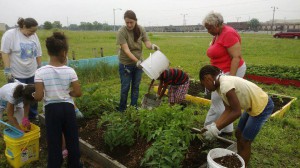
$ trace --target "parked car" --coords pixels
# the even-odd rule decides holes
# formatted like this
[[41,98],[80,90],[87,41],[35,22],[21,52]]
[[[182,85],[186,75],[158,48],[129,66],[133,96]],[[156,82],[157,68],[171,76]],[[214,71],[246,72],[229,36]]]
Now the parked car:
[[273,37],[276,38],[290,38],[299,39],[300,37],[300,32],[281,32],[274,34]]

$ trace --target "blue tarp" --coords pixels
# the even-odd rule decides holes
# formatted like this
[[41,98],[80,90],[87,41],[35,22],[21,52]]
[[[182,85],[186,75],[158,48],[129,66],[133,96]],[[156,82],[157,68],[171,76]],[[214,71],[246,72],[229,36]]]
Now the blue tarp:
[[[107,63],[109,65],[117,65],[119,63],[118,56],[105,56],[107,57],[93,58],[88,59],[72,60],[68,60],[68,66],[75,67],[79,67],[81,68],[89,66],[89,67],[94,66],[100,63],[100,62]],[[46,65],[49,63],[47,62],[43,62],[42,65]]]

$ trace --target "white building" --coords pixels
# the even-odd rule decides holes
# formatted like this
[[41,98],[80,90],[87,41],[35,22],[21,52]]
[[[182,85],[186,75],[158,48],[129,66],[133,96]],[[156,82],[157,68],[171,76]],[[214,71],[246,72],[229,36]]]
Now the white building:
[[0,23],[0,31],[4,31],[2,32],[6,31],[6,24],[4,23]]

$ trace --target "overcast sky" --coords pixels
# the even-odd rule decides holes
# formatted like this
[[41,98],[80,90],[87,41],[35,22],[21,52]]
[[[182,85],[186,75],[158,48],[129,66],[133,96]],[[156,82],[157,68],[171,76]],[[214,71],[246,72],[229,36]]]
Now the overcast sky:
[[65,26],[68,24],[80,24],[80,22],[92,22],[97,21],[101,23],[107,23],[113,25],[114,21],[113,9],[122,9],[120,10],[115,10],[115,21],[116,25],[124,25],[123,16],[124,12],[129,9],[133,10],[136,14],[140,25],[147,26],[184,25],[184,18],[187,25],[201,24],[204,17],[211,11],[220,12],[223,16],[225,22],[246,21],[250,19],[255,18],[262,22],[271,20],[273,16],[273,7],[276,7],[275,15],[275,19],[300,19],[300,0],[0,0],[0,23],[5,23],[9,26],[15,25],[19,17],[27,18],[28,17],[34,17],[41,25],[46,21],[60,21]]

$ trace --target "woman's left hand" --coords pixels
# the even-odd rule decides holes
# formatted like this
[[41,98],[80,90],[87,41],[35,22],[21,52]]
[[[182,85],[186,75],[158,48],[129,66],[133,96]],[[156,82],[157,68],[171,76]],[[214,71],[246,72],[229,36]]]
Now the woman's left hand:
[[203,134],[207,140],[212,140],[217,138],[219,136],[217,135],[221,133],[220,132],[216,126],[215,122],[214,122],[211,124],[206,126],[204,129],[208,130],[203,133]]
[[152,44],[151,46],[152,50],[160,50],[160,49],[156,44]]

